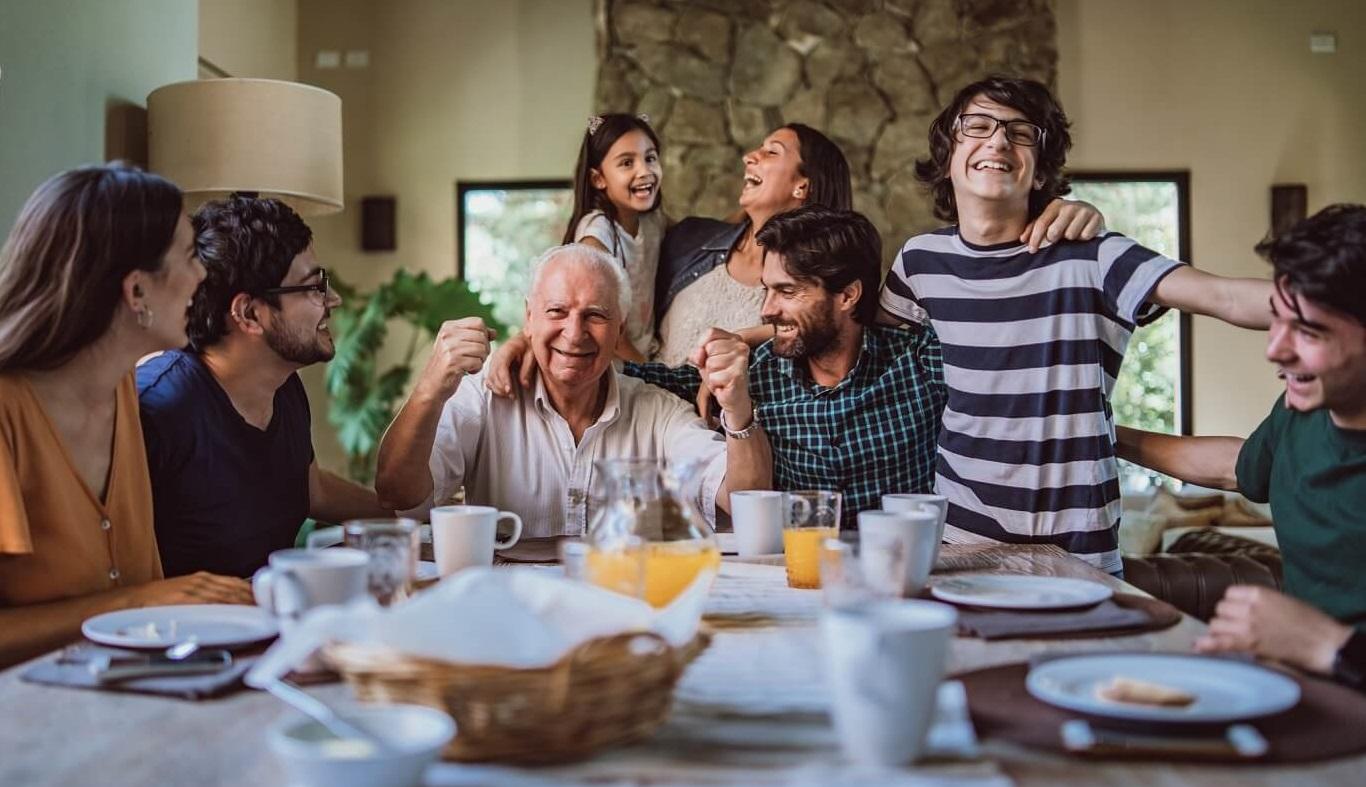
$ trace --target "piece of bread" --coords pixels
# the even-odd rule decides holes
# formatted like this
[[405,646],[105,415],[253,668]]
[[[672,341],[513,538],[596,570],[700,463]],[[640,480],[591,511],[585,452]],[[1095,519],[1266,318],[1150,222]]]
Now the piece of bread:
[[1116,676],[1106,683],[1097,684],[1095,688],[1095,697],[1105,701],[1126,704],[1163,707],[1185,707],[1191,705],[1196,699],[1194,695],[1180,689],[1157,683],[1120,676]]

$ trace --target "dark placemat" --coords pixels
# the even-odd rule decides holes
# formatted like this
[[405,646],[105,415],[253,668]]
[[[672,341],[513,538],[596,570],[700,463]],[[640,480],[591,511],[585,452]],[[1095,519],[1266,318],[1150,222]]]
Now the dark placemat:
[[90,671],[88,663],[84,660],[103,653],[115,656],[134,652],[92,644],[73,646],[32,666],[20,675],[24,681],[41,684],[117,692],[147,694],[193,700],[207,699],[223,696],[244,688],[243,677],[263,651],[257,649],[244,653],[234,653],[232,664],[216,673],[188,675],[151,676],[101,684]]
[[[1302,763],[1324,760],[1366,752],[1366,695],[1327,680],[1291,675],[1300,685],[1302,696],[1298,706],[1278,715],[1249,721],[1266,739],[1270,748],[1267,756],[1254,762]],[[1014,664],[955,675],[965,685],[971,717],[980,738],[997,738],[1033,747],[1069,754],[1063,747],[1059,733],[1061,723],[1080,716],[1074,712],[1053,707],[1033,698],[1024,687],[1029,664]],[[1164,760],[1183,759],[1176,755],[1163,755]],[[1230,757],[1228,762],[1249,762],[1241,758]],[[1131,759],[1152,759],[1148,757],[1127,757]],[[1113,759],[1126,759],[1122,754]]]
[[958,635],[991,640],[1019,638],[1044,639],[1090,638],[1112,636],[1126,636],[1165,629],[1180,623],[1182,614],[1176,607],[1151,597],[1117,593],[1112,598],[1092,607],[1079,610],[1010,610],[959,607]]

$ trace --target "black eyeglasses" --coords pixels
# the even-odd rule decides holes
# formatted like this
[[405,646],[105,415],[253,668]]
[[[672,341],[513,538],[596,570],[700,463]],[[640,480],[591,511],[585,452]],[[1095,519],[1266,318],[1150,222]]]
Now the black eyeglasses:
[[318,283],[275,287],[264,290],[264,295],[278,295],[299,292],[314,292],[319,294],[325,299],[330,289],[328,274],[324,268],[320,268],[316,271],[319,278]]
[[982,138],[989,138],[994,135],[998,127],[1004,126],[1007,140],[1014,144],[1031,147],[1042,144],[1045,137],[1045,131],[1040,126],[1025,120],[1002,120],[986,114],[969,113],[960,115],[955,123],[957,128],[965,137]]

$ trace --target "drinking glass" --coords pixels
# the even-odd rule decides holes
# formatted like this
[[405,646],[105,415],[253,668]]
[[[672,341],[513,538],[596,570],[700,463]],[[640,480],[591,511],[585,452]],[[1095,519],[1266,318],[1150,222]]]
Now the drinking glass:
[[819,556],[819,571],[824,604],[828,607],[839,608],[868,603],[879,600],[896,598],[900,595],[906,555],[901,543],[898,539],[853,532],[842,532],[838,538],[826,539],[821,546]]
[[343,526],[344,545],[369,554],[368,590],[380,605],[387,606],[405,600],[412,591],[420,549],[418,523],[413,519],[399,518],[395,519],[363,519],[346,521]]
[[840,515],[842,497],[839,492],[815,490],[786,493],[784,503],[783,539],[788,585],[794,588],[821,588],[819,555],[821,545],[826,539],[837,538],[841,520]]

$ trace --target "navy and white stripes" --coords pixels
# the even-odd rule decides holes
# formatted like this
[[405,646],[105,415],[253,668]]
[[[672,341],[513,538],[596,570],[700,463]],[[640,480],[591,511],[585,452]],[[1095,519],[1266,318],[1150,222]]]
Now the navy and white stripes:
[[1110,399],[1128,341],[1136,325],[1155,319],[1163,310],[1146,303],[1160,279],[1180,264],[1113,232],[1087,242],[1066,242],[1032,253],[1018,243],[986,247],[968,245],[952,227],[908,240],[880,295],[883,308],[902,319],[931,322],[941,341],[948,396],[939,442],[936,487],[950,502],[946,539],[952,542],[1054,543],[1110,572],[1120,570],[1117,539],[1120,504]]

